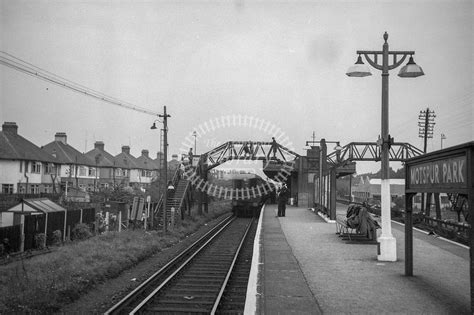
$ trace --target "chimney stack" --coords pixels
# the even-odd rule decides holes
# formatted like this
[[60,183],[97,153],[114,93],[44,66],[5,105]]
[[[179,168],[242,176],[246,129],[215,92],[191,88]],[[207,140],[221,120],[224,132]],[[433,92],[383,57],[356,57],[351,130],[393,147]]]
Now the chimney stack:
[[122,146],[122,152],[128,154],[130,154],[130,147],[128,146]]
[[67,144],[67,137],[66,133],[62,132],[57,132],[55,135],[55,141],[58,141],[64,143],[62,144]]
[[143,157],[144,156],[148,158],[149,158],[149,151],[145,149],[141,151]]
[[105,146],[103,142],[101,141],[96,141],[94,147],[99,150],[102,151],[104,151],[104,146]]
[[17,135],[18,134],[17,129],[18,131],[18,127],[15,122],[4,122],[4,124],[2,126],[2,130],[3,132]]

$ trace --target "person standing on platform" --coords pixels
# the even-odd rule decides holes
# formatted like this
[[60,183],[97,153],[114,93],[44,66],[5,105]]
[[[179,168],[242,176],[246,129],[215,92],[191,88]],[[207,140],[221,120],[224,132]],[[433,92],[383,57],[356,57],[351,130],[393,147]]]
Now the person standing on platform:
[[283,185],[278,194],[278,216],[280,217],[284,217],[286,214],[286,204],[289,198],[289,193],[290,195],[289,189],[288,189],[286,184],[283,184]]

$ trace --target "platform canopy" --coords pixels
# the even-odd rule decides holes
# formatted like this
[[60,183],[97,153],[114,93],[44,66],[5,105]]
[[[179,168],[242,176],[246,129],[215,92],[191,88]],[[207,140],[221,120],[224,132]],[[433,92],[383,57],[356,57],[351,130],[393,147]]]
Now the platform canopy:
[[17,213],[26,212],[30,214],[38,213],[66,212],[66,209],[47,198],[33,198],[31,199],[24,199],[18,204],[7,210],[8,212],[12,212]]

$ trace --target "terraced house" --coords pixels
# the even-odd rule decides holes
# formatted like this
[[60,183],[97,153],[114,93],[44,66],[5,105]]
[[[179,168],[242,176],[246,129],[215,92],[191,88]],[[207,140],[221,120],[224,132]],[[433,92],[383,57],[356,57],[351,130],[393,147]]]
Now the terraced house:
[[5,122],[0,133],[0,176],[1,192],[5,194],[22,193],[34,194],[45,193],[52,193],[57,189],[58,181],[57,173],[58,169],[57,159],[20,135],[18,133],[18,125],[14,122]]
[[54,157],[58,167],[57,174],[60,183],[61,191],[65,191],[69,188],[76,187],[83,191],[92,191],[96,186],[97,172],[93,160],[83,154],[68,144],[67,143],[67,134],[59,131],[55,136],[55,140],[42,147],[42,150]]
[[[145,190],[156,177],[158,173],[158,162],[150,158],[147,150],[142,150],[142,154],[138,159],[131,155],[129,146],[122,146],[122,152],[115,156],[105,151],[105,144],[101,141],[95,142],[94,149],[84,154],[67,143],[67,135],[63,132],[57,132],[53,141],[40,148],[28,140],[18,134],[18,125],[14,122],[5,122],[0,133],[0,182],[2,194],[20,194],[59,193],[68,192],[73,188],[80,191],[91,191],[120,186],[124,187],[128,186]],[[160,158],[160,153],[156,156]]]

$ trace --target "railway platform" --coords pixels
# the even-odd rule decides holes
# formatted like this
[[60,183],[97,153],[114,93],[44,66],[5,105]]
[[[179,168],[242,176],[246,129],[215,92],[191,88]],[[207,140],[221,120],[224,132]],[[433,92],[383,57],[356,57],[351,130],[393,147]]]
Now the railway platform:
[[[392,223],[392,232],[397,241],[397,262],[381,262],[377,260],[377,246],[369,244],[348,244],[336,235],[335,224],[327,222],[307,208],[288,206],[285,217],[276,217],[276,205],[266,205],[263,213],[258,248],[253,254],[258,256],[253,262],[252,270],[258,270],[256,277],[250,279],[256,283],[248,285],[247,299],[246,312],[261,314],[339,314],[343,313],[364,314],[368,313],[441,314],[470,314],[470,294],[469,249],[419,231],[414,230],[414,277],[404,276],[404,227],[396,223]],[[338,212],[344,213],[347,206],[339,205]]]

